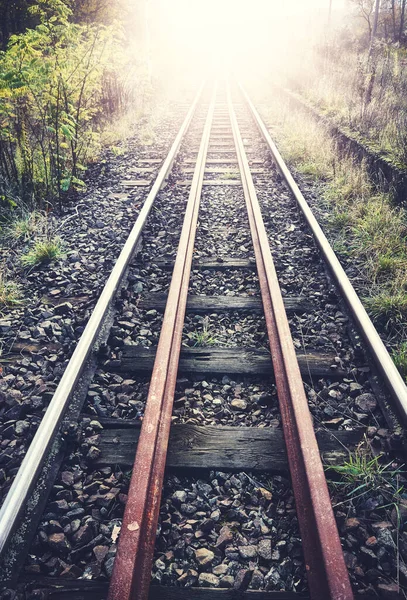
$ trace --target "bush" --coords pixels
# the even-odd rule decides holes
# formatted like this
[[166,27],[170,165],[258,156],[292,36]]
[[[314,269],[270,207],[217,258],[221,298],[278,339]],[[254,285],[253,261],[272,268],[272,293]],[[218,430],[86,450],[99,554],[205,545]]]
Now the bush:
[[97,127],[109,102],[104,96],[104,79],[120,58],[121,52],[115,52],[118,33],[113,26],[75,24],[69,21],[71,11],[62,0],[40,0],[30,9],[40,20],[40,25],[19,35],[12,36],[6,52],[0,53],[0,196],[9,197],[11,189],[29,207],[43,208],[57,197],[60,206],[69,188],[84,188],[82,176],[86,163],[98,149],[99,137]]

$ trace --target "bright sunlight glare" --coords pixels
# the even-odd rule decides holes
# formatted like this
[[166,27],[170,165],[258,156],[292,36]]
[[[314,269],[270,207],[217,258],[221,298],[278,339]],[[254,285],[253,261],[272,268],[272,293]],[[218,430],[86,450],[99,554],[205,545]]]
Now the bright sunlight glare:
[[[177,64],[179,69],[187,72],[193,77],[196,72],[216,73],[226,68],[235,72],[242,72],[255,62],[263,62],[263,67],[269,66],[277,59],[287,58],[287,50],[291,47],[299,47],[298,41],[315,37],[327,23],[329,0],[253,0],[171,0],[150,0],[151,21],[156,29],[153,36],[155,43],[153,50],[153,60],[162,61],[162,57],[166,57],[167,64]],[[343,9],[347,0],[333,0],[332,5],[334,12]]]

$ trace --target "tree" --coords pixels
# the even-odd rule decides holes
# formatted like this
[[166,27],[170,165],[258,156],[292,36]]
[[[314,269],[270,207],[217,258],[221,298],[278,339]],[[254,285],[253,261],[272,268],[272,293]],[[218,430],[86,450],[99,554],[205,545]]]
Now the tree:
[[368,27],[369,38],[371,39],[372,34],[374,13],[375,5],[376,0],[351,0],[354,5],[355,3],[358,12],[361,17],[365,20]]

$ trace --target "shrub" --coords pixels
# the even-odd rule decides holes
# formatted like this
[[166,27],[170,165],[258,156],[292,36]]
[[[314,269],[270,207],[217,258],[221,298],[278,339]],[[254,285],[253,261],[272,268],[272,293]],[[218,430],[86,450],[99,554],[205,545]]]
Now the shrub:
[[56,197],[61,205],[64,196],[71,187],[83,188],[82,174],[87,160],[97,151],[99,140],[97,126],[107,106],[103,83],[106,71],[118,61],[121,53],[115,51],[115,40],[118,36],[114,28],[101,25],[79,25],[69,21],[71,11],[62,0],[38,0],[31,10],[41,22],[36,28],[11,37],[7,51],[0,55],[0,178],[1,183],[0,194],[6,195],[10,188],[15,189],[18,195],[27,205],[42,208]]

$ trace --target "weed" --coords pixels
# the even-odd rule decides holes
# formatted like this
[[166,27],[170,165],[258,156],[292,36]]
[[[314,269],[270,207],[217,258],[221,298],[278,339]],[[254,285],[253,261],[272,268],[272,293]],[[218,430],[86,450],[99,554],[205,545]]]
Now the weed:
[[57,236],[49,239],[36,241],[31,249],[21,257],[21,262],[24,267],[31,267],[54,260],[61,258],[63,255],[63,248],[61,240]]
[[344,229],[348,227],[352,223],[352,219],[351,215],[347,212],[343,211],[336,211],[329,217],[329,221],[332,226],[338,229]]
[[24,215],[19,218],[12,221],[4,230],[4,238],[12,242],[26,241],[30,239],[34,234],[43,229],[46,218],[43,214],[37,211],[33,211]]
[[402,291],[391,293],[384,291],[367,298],[364,301],[368,311],[374,321],[383,323],[386,328],[390,329],[397,326],[405,324],[407,317],[407,293]]
[[125,150],[123,147],[115,146],[116,145],[112,146],[111,145],[110,149],[112,153],[116,158],[125,154]]
[[222,179],[231,180],[236,180],[240,179],[240,175],[239,173],[227,171],[222,175]]
[[6,280],[5,276],[0,273],[0,307],[7,307],[20,304],[22,295],[20,286],[14,282]]
[[210,329],[208,317],[205,317],[202,322],[202,330],[198,330],[188,333],[187,336],[193,342],[193,346],[198,347],[208,346],[216,344],[216,338],[212,334]]
[[400,484],[400,478],[404,479],[405,472],[402,470],[404,465],[400,467],[395,465],[391,462],[382,464],[382,455],[374,456],[365,440],[353,453],[349,453],[349,458],[341,465],[331,465],[326,468],[328,474],[333,472],[340,476],[340,480],[330,482],[335,488],[340,490],[345,494],[348,499],[360,499],[369,494],[373,494],[379,490],[381,495],[385,498],[387,502],[393,503],[397,501],[404,490],[404,484]]
[[392,357],[395,364],[403,378],[407,381],[407,342],[402,342],[392,353]]
[[[288,111],[285,103],[277,101],[271,108],[271,119],[280,125],[277,129],[278,143],[285,159],[292,163],[298,171],[319,182],[319,194],[323,205],[323,216],[331,228],[334,250],[342,257],[356,259],[365,279],[364,284],[371,287],[366,305],[375,321],[383,323],[389,330],[395,327],[399,329],[407,317],[407,231],[405,210],[393,206],[391,196],[374,188],[370,180],[366,165],[348,156],[338,156],[332,137],[322,124],[317,124],[306,114],[300,111]],[[380,282],[380,288],[373,290]]]

